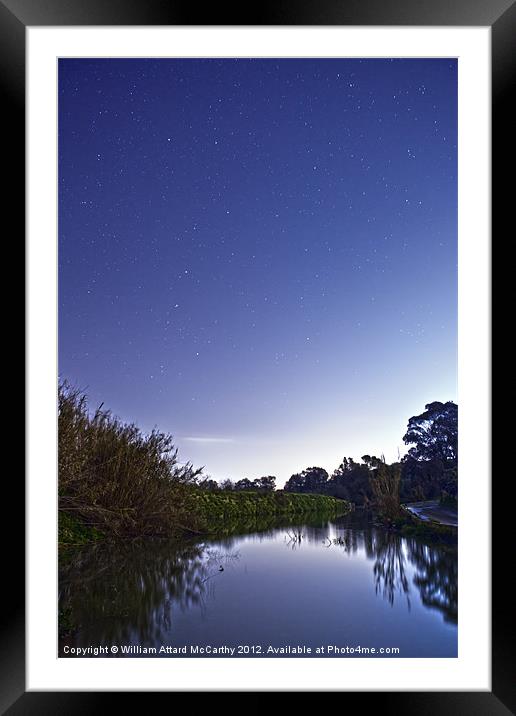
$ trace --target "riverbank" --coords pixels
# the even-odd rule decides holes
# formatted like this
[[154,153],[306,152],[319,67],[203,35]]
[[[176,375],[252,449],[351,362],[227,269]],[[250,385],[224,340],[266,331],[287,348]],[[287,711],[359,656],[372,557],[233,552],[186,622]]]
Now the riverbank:
[[228,645],[339,644],[339,633],[355,643],[377,644],[380,631],[385,644],[400,646],[400,656],[451,656],[455,652],[454,631],[457,620],[457,552],[451,546],[426,542],[377,527],[365,512],[357,510],[339,518],[323,517],[313,513],[308,517],[286,518],[259,518],[240,533],[198,537],[192,536],[179,539],[106,540],[61,554],[59,581],[59,656],[65,656],[64,647],[85,647],[102,644],[170,645]]
[[[319,512],[330,515],[341,514],[351,509],[350,503],[325,495],[286,493],[281,490],[221,490],[214,481],[205,479],[201,469],[180,460],[172,435],[156,430],[144,434],[136,425],[123,422],[101,406],[93,413],[89,410],[85,394],[63,381],[59,386],[58,445],[59,546],[78,546],[105,539],[124,540],[152,537],[175,538],[219,532],[230,522],[279,516],[296,517]],[[215,489],[207,486],[211,482]]]
[[262,493],[250,491],[234,492],[207,492],[199,490],[194,493],[191,498],[192,511],[202,523],[201,531],[211,534],[223,532],[228,522],[261,518],[292,517],[301,517],[313,514],[329,515],[334,516],[348,513],[352,509],[351,504],[346,501],[323,495],[313,494],[288,493],[281,491]]
[[376,524],[390,531],[392,531],[406,537],[413,537],[434,544],[441,544],[456,545],[458,532],[457,526],[442,523],[429,519],[425,520],[420,518],[413,512],[404,505],[400,505],[401,511],[398,517],[394,519],[388,519],[377,516]]
[[[329,516],[343,515],[351,511],[352,506],[346,501],[323,495],[288,493],[281,491],[262,493],[250,491],[234,492],[210,492],[199,489],[189,489],[182,506],[185,516],[184,522],[195,527],[172,523],[167,536],[179,538],[194,535],[231,534],[257,522],[266,524],[268,520],[284,517],[288,520],[314,515]],[[83,518],[61,511],[59,517],[59,547],[74,547],[106,539],[115,539],[121,537],[106,530],[102,531],[91,525]],[[141,524],[141,535],[149,536],[147,524]],[[153,536],[164,536],[161,529],[159,535]]]
[[457,503],[450,504],[441,502],[438,500],[429,500],[421,502],[409,503],[403,505],[404,510],[408,510],[413,515],[417,518],[425,522],[435,523],[452,527],[458,527],[458,520]]

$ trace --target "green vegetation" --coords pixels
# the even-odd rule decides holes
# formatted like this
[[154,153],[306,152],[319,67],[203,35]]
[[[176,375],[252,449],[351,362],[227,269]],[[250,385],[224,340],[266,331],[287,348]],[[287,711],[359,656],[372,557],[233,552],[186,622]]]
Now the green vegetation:
[[59,545],[79,545],[110,537],[167,537],[220,531],[228,522],[256,520],[256,518],[342,512],[350,509],[349,504],[324,495],[299,495],[273,491],[274,477],[265,477],[248,483],[259,490],[221,491],[189,463],[180,464],[172,436],[154,430],[146,436],[134,425],[123,423],[101,406],[90,415],[84,394],[63,382],[59,389],[58,420],[59,464]]
[[400,532],[403,536],[414,537],[427,543],[434,544],[445,544],[456,545],[457,541],[457,528],[452,526],[446,525],[431,521],[425,522],[405,514],[393,522],[392,526],[395,530]]
[[413,537],[429,544],[441,544],[456,545],[457,541],[457,527],[441,523],[431,519],[424,520],[415,515],[405,506],[401,505],[397,511],[390,514],[386,512],[379,512],[375,513],[375,523],[391,532],[397,533],[406,537]]
[[63,547],[72,546],[80,546],[103,539],[103,534],[94,527],[86,525],[75,517],[65,512],[60,511],[58,522],[58,539],[59,545]]
[[[455,495],[450,494],[446,491],[442,491],[440,499],[440,504],[444,506],[449,506],[455,509],[459,508],[458,507],[458,501],[455,489]],[[456,474],[457,472],[455,469],[454,474],[454,478],[455,486],[457,483],[457,478]]]
[[188,511],[186,502],[200,473],[189,464],[180,466],[171,436],[155,430],[145,436],[135,425],[123,423],[101,406],[90,416],[84,394],[64,383],[59,387],[58,429],[59,512],[73,516],[75,520],[108,536],[163,536],[198,528],[198,519]]
[[288,493],[281,491],[261,493],[254,491],[246,491],[234,492],[227,491],[209,492],[202,490],[197,490],[191,494],[191,510],[200,518],[203,531],[214,532],[220,532],[229,521],[253,521],[260,518],[285,516],[290,517],[302,516],[314,514],[342,514],[348,512],[351,508],[349,503],[325,495]]
[[384,462],[370,458],[371,474],[370,482],[374,497],[377,511],[382,515],[390,519],[394,519],[399,516],[401,510],[400,505],[400,480],[401,470],[399,464],[388,465]]
[[370,508],[388,525],[400,522],[408,532],[435,530],[435,525],[416,525],[400,510],[400,500],[407,501],[407,493],[428,500],[428,490],[435,491],[446,501],[456,501],[457,490],[456,407],[454,403],[434,403],[426,405],[426,412],[409,420],[409,429],[403,440],[416,444],[401,462],[388,465],[383,458],[365,455],[361,465],[346,457],[330,478],[324,468],[312,467],[293,475],[282,490],[275,490],[275,476],[267,476],[251,480],[244,478],[235,483],[227,479],[220,484],[206,477],[189,463],[180,464],[172,436],[156,430],[144,435],[136,425],[124,423],[100,406],[93,414],[89,412],[85,395],[65,382],[60,384],[58,414],[59,476],[59,545],[80,545],[106,538],[167,537],[234,531],[238,526],[279,517],[289,520],[297,516],[343,514],[355,505]]

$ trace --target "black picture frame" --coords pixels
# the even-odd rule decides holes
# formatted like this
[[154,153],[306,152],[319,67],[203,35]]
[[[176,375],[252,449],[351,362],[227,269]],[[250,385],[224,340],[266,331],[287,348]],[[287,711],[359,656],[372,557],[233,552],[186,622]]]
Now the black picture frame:
[[[492,102],[493,234],[501,244],[503,235],[512,224],[513,188],[504,175],[507,168],[513,169],[515,114],[510,105],[516,62],[516,4],[511,0],[487,0],[481,3],[465,0],[319,0],[312,2],[265,2],[236,10],[228,5],[213,4],[201,9],[196,4],[160,0],[0,0],[0,77],[4,146],[8,154],[9,180],[4,191],[6,212],[16,216],[13,228],[18,241],[9,241],[10,246],[24,246],[25,185],[25,32],[27,26],[134,25],[305,25],[490,26],[492,33]],[[506,576],[511,503],[502,497],[503,489],[495,479],[493,483],[492,620],[492,692],[372,692],[346,693],[345,709],[376,708],[385,714],[395,710],[399,714],[484,714],[494,716],[516,712],[513,648],[507,626],[510,622],[512,594]],[[5,537],[3,574],[9,574],[8,589],[3,590],[6,603],[1,615],[0,681],[0,712],[15,716],[23,714],[83,714],[112,706],[114,697],[130,696],[133,708],[156,694],[77,692],[25,692],[24,537],[20,526],[10,540]],[[23,478],[18,472],[17,480],[10,476],[9,511],[15,506],[20,525],[25,501]],[[493,455],[504,437],[494,437]]]

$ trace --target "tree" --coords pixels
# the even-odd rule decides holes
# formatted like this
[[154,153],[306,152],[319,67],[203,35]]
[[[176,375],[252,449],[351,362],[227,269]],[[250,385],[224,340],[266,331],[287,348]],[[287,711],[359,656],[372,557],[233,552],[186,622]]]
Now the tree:
[[253,488],[259,491],[264,492],[270,492],[275,490],[276,484],[276,476],[265,476],[255,479],[253,482]]
[[224,479],[220,484],[220,489],[226,491],[230,491],[234,489],[234,484],[231,479]]
[[458,477],[457,468],[454,467],[444,471],[441,486],[441,500],[445,502],[448,501],[456,501],[458,494]]
[[363,462],[367,465],[369,469],[374,469],[378,467],[385,462],[385,457],[377,458],[376,456],[371,456],[366,454],[361,458]]
[[201,488],[211,492],[216,491],[220,488],[219,484],[214,480],[209,478],[206,478],[206,479],[199,483],[199,485]]
[[410,448],[405,459],[412,458],[419,461],[441,460],[444,469],[451,468],[457,465],[458,445],[458,436],[457,421],[458,409],[456,404],[451,401],[443,403],[437,401],[425,405],[425,413],[409,418],[407,431],[403,438],[405,444],[411,444],[415,446]]
[[326,492],[338,498],[348,500],[360,506],[368,506],[372,500],[373,496],[369,480],[369,469],[367,464],[361,464],[356,462],[351,458],[344,457],[340,465],[334,471],[326,487]]
[[300,473],[292,475],[285,485],[283,489],[287,492],[324,493],[325,493],[329,477],[327,471],[319,467],[310,467]]
[[437,499],[441,496],[445,472],[441,460],[437,460],[419,461],[412,457],[408,456],[402,460],[402,468],[400,492],[401,501],[408,502]]
[[285,484],[283,488],[285,492],[304,492],[305,482],[302,474],[298,473],[291,476]]
[[233,488],[237,491],[252,490],[253,488],[253,484],[249,479],[245,478],[243,478],[235,483]]

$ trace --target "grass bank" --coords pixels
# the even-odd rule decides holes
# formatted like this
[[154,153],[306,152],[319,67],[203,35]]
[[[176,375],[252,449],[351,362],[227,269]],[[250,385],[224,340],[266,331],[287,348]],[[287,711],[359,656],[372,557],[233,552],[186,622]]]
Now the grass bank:
[[223,531],[226,524],[240,520],[248,522],[262,518],[286,517],[290,518],[306,516],[316,514],[327,515],[344,514],[350,511],[351,507],[348,502],[324,495],[312,494],[289,493],[281,491],[263,493],[251,491],[233,492],[210,492],[199,490],[192,493],[189,504],[192,512],[198,519],[201,530],[210,533]]
[[[270,529],[278,523],[289,525],[295,524],[299,519],[324,518],[345,514],[351,510],[351,505],[345,501],[322,495],[302,494],[277,492],[267,493],[250,492],[230,493],[221,491],[216,493],[199,490],[191,490],[184,507],[188,514],[181,520],[197,526],[182,530],[174,524],[170,526],[168,536],[176,537],[200,535],[229,535]],[[59,514],[59,544],[61,548],[78,547],[119,536],[96,528],[65,512]],[[159,536],[166,536],[162,529]],[[145,527],[142,532],[147,533]]]

